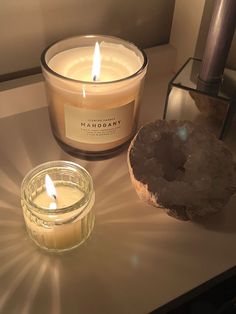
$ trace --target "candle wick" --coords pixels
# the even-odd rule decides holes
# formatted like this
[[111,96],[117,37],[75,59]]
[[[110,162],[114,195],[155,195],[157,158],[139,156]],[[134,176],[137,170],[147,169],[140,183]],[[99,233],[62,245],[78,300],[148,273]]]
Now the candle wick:
[[55,194],[52,195],[52,196],[55,202],[57,202],[57,198]]
[[97,79],[96,75],[93,76],[93,81],[96,81]]

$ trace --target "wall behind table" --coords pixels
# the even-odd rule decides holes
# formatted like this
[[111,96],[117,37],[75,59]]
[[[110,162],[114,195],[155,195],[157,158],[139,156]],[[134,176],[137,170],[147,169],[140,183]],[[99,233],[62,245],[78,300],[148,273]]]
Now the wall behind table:
[[0,75],[8,73],[15,72],[39,66],[39,60],[41,52],[46,46],[55,41],[62,38],[75,35],[96,33],[114,35],[134,42],[142,48],[168,43],[169,39],[175,0],[78,0],[9,0],[1,0],[0,21]]

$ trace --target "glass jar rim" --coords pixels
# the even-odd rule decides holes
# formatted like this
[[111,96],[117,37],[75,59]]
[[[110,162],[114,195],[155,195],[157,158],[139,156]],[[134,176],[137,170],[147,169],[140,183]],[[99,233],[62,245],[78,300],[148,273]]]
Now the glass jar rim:
[[[138,47],[133,43],[129,41],[127,41],[118,37],[106,35],[92,34],[90,35],[85,35],[73,36],[69,37],[56,41],[44,49],[41,55],[40,61],[41,63],[41,67],[53,75],[61,79],[71,82],[85,84],[96,86],[97,85],[104,85],[120,83],[121,82],[132,79],[140,74],[147,68],[148,62],[147,56],[143,49],[142,49]],[[126,77],[117,80],[109,81],[102,82],[98,81],[93,82],[87,81],[78,80],[64,76],[53,70],[49,67],[46,61],[46,55],[49,50],[50,49],[55,45],[71,39],[80,38],[93,38],[100,37],[116,40],[119,40],[123,42],[132,46],[140,52],[143,58],[143,63],[142,65],[137,71],[130,75]]]
[[[40,164],[34,168],[29,171],[25,176],[22,182],[21,187],[21,198],[26,204],[30,206],[31,210],[35,213],[42,214],[55,214],[60,215],[75,211],[82,207],[82,211],[78,214],[81,214],[86,209],[86,205],[88,205],[92,200],[94,196],[93,183],[92,177],[86,169],[78,164],[71,161],[59,160],[51,161]],[[88,183],[88,193],[84,193],[83,197],[76,202],[68,206],[53,209],[40,206],[32,201],[29,197],[26,192],[26,188],[35,177],[38,174],[45,171],[50,169],[57,168],[66,169],[66,167],[75,170],[79,171],[87,181]]]

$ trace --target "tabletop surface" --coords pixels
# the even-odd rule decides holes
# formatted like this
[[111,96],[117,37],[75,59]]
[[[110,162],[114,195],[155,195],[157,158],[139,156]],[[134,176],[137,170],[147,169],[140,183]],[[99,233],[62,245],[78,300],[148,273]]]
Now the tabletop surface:
[[[47,313],[53,314],[102,313],[137,314],[146,313],[164,304],[233,266],[236,264],[236,213],[235,209],[236,197],[232,197],[224,211],[199,223],[182,222],[168,216],[162,211],[145,204],[139,200],[130,182],[125,152],[114,158],[105,161],[91,162],[80,160],[69,156],[60,149],[54,140],[50,129],[47,108],[42,108],[0,119],[0,154],[1,158],[0,181],[0,313],[8,314],[17,313],[25,314],[30,313],[38,314]],[[75,161],[85,167],[93,177],[96,194],[94,210],[96,216],[95,227],[91,236],[83,245],[67,254],[59,255],[47,254],[36,247],[29,238],[26,232],[20,204],[20,186],[23,178],[28,171],[40,163],[58,159]],[[153,111],[143,109],[142,121],[150,119],[156,110],[160,113],[155,104]],[[145,91],[149,91],[153,87],[149,84]]]

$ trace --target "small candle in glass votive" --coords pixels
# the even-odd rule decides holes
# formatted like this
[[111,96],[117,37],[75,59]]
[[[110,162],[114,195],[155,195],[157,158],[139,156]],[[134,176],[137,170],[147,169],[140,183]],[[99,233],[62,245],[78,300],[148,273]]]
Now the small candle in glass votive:
[[47,250],[57,252],[69,250],[76,247],[86,240],[92,231],[94,224],[94,215],[92,209],[94,202],[95,196],[92,179],[89,173],[82,167],[72,162],[66,161],[53,161],[39,165],[28,173],[23,180],[21,188],[21,202],[26,225],[29,235],[36,244],[40,247]]
[[50,118],[53,134],[63,149],[72,154],[92,159],[106,158],[115,154],[125,147],[136,131],[140,100],[144,80],[147,68],[147,58],[144,52],[131,43],[121,39],[109,36],[92,35],[90,36],[79,36],[65,39],[50,46],[42,53],[41,64],[46,83],[49,105]]

